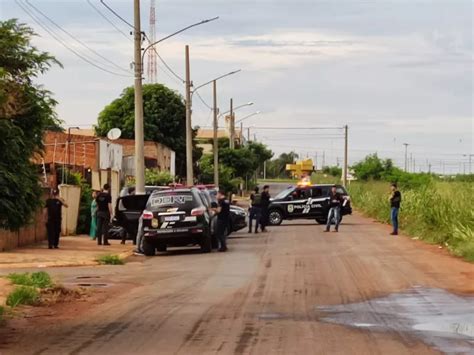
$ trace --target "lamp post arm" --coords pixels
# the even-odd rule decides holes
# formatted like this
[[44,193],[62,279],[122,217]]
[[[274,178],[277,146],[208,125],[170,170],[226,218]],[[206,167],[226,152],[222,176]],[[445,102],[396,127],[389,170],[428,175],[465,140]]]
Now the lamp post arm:
[[142,62],[143,62],[146,52],[155,45],[168,39],[189,29],[218,19],[220,18],[218,16],[210,19],[203,20],[199,22],[188,26],[169,35],[162,38],[155,42],[148,45],[145,49],[142,54]]

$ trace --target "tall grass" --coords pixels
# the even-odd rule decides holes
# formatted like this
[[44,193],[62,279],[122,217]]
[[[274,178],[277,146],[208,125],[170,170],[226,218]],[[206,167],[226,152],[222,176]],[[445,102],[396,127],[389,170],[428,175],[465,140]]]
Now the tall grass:
[[[446,246],[455,254],[474,262],[474,213],[472,197],[474,193],[474,187],[472,183],[454,182],[433,182],[424,186],[406,190],[402,190],[402,204],[400,212],[400,226],[402,230],[411,235],[430,242]],[[370,216],[387,223],[390,221],[390,206],[388,201],[389,193],[389,184],[384,182],[354,182],[349,187],[354,206],[359,210]]]
[[36,288],[28,286],[18,286],[7,296],[6,303],[7,305],[13,308],[19,305],[23,304],[30,305],[34,305],[38,303],[40,299],[40,293]]

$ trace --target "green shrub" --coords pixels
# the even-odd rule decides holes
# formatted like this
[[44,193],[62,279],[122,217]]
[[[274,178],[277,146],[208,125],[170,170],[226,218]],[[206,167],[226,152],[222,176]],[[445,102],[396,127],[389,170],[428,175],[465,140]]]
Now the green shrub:
[[49,274],[43,271],[39,272],[29,273],[20,273],[22,274],[15,273],[9,274],[7,277],[12,283],[16,285],[29,286],[39,288],[47,288],[53,286],[53,282]]
[[17,286],[7,297],[6,304],[13,308],[17,306],[22,304],[29,305],[34,305],[38,303],[40,298],[40,294],[36,288],[28,286]]
[[105,256],[98,257],[97,260],[100,264],[105,265],[123,265],[124,263],[124,261],[117,255],[103,255]]

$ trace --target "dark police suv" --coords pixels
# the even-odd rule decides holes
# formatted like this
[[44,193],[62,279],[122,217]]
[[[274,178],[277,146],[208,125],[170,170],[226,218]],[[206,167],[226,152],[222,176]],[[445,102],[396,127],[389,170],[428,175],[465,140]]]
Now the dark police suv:
[[[322,224],[326,223],[329,210],[329,194],[333,185],[327,184],[323,185],[291,186],[279,193],[276,197],[272,199],[269,208],[269,225],[277,225],[281,224],[283,220],[304,219],[313,219]],[[338,193],[348,198],[341,210],[341,220],[343,215],[351,214],[352,210],[348,193],[342,185],[335,185]]]
[[194,188],[181,188],[169,190],[157,191],[152,192],[146,204],[146,208],[143,212],[143,229],[144,235],[143,250],[146,256],[150,256],[155,254],[155,250],[162,251],[166,251],[167,246],[176,246],[199,245],[202,252],[211,252],[211,246],[210,217],[208,209],[204,204],[198,189]]

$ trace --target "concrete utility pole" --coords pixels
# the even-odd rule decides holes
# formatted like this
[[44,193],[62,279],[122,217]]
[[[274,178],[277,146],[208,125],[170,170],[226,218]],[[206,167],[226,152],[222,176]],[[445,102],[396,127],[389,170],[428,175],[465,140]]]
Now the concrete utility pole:
[[347,186],[348,169],[348,125],[346,125],[344,126],[345,136],[344,156],[343,179],[343,185],[346,186]]
[[250,127],[248,127],[247,130],[247,141],[250,142]]
[[135,81],[134,79],[135,119],[134,125],[135,131],[135,193],[138,195],[145,194],[145,174],[144,151],[144,140],[143,117],[143,105],[142,82],[142,61],[141,46],[142,38],[140,18],[140,0],[134,0],[134,67]]
[[474,154],[464,154],[462,155],[469,158],[468,162],[469,170],[469,174],[472,174],[472,158],[474,155]]
[[406,143],[403,143],[403,144],[405,147],[405,156],[404,167],[404,171],[407,172],[408,170],[408,150],[407,152],[408,146],[410,144]]
[[214,185],[219,187],[219,178],[218,155],[218,129],[217,94],[217,82],[215,79],[213,82],[213,140],[213,146],[214,168]]
[[325,151],[323,151],[322,164],[322,170],[325,166]]
[[234,149],[235,147],[234,143],[235,135],[234,119],[233,104],[233,100],[231,97],[230,102],[230,123],[229,121],[230,129],[230,138],[229,145],[230,149]]
[[186,77],[186,178],[186,182],[188,186],[194,186],[193,169],[192,144],[192,140],[191,103],[191,87],[192,85],[190,77],[190,66],[189,51],[189,47],[187,44],[185,47],[185,55]]

